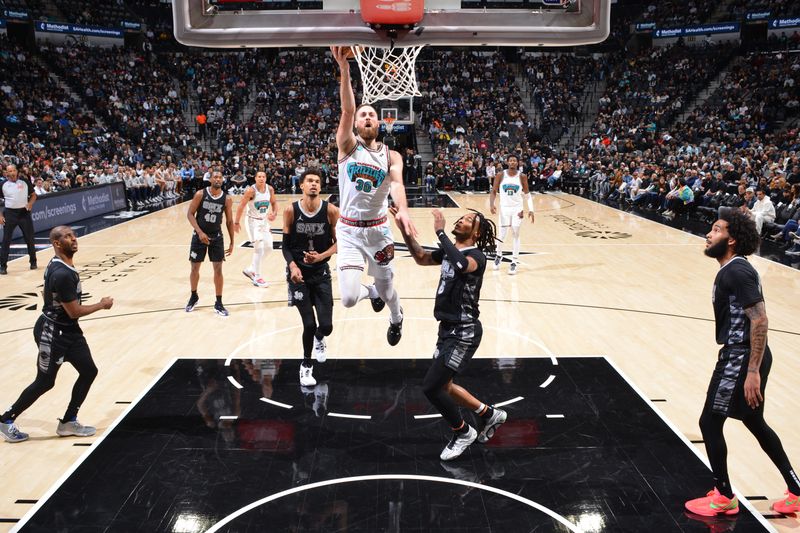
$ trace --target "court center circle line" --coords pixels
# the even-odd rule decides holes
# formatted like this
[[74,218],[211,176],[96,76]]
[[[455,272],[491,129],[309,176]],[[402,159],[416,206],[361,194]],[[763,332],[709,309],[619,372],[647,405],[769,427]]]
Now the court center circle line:
[[572,532],[581,533],[580,528],[552,510],[538,503],[508,491],[482,484],[456,479],[431,476],[404,474],[388,474],[386,475],[375,475],[359,476],[326,480],[288,489],[271,495],[251,503],[229,515],[208,529],[206,533],[214,533],[244,514],[262,505],[296,493],[332,485],[364,481],[387,480],[404,480],[425,481],[460,485],[497,494],[512,499],[536,509],[546,514],[566,527]]

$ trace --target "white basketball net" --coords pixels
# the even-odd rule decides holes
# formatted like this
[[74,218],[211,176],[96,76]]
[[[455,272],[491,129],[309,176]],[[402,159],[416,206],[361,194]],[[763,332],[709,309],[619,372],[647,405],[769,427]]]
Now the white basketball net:
[[384,48],[365,46],[352,46],[360,70],[363,86],[363,103],[368,104],[381,100],[397,100],[404,97],[421,96],[416,82],[415,69],[416,58],[425,45],[405,47]]

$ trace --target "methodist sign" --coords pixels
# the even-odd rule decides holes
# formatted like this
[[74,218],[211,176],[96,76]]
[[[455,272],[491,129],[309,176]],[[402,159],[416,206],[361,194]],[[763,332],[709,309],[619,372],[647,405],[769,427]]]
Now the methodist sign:
[[94,37],[116,38],[123,39],[124,37],[122,30],[111,28],[106,28],[76,24],[60,23],[54,23],[42,21],[35,21],[35,31],[40,32],[79,35]]
[[675,28],[657,29],[653,31],[654,38],[668,38],[703,35],[726,33],[740,33],[740,23],[736,22],[729,23],[725,23],[707,24],[695,26],[679,28]]
[[[45,231],[59,225],[68,225],[79,220],[85,219],[121,209],[125,209],[127,205],[124,184],[122,182],[108,184],[90,187],[71,189],[38,197],[31,212],[35,232]],[[21,233],[18,228],[13,237],[20,237]]]

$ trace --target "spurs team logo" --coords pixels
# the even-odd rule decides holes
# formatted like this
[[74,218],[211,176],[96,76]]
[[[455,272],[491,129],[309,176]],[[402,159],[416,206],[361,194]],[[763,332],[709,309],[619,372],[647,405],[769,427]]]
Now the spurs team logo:
[[355,189],[359,191],[370,192],[374,189],[379,188],[385,179],[386,175],[386,171],[375,165],[371,165],[367,163],[352,161],[347,166],[347,173],[350,181],[355,183]]
[[379,265],[383,266],[387,265],[391,262],[394,257],[394,244],[390,244],[381,250],[375,253],[374,258]]
[[[35,311],[38,309],[40,298],[41,298],[40,293],[34,292],[27,292],[24,293],[13,295],[0,299],[0,309],[7,309],[11,311],[18,311],[22,310],[31,311]],[[82,293],[81,297],[81,301],[85,301],[92,296],[88,293]]]
[[623,239],[632,237],[630,234],[621,232],[602,230],[592,230],[588,231],[577,232],[575,235],[587,238],[600,239]]

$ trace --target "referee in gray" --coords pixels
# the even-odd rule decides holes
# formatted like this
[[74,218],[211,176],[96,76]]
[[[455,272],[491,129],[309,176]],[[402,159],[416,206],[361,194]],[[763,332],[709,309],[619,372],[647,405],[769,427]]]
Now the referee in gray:
[[19,177],[17,167],[11,163],[5,167],[5,180],[0,188],[0,198],[3,209],[0,213],[0,223],[3,227],[3,238],[0,250],[0,275],[7,275],[7,263],[13,234],[16,227],[20,228],[26,243],[30,260],[30,270],[36,270],[37,264],[33,223],[31,213],[32,207],[37,198],[32,185],[28,179]]

